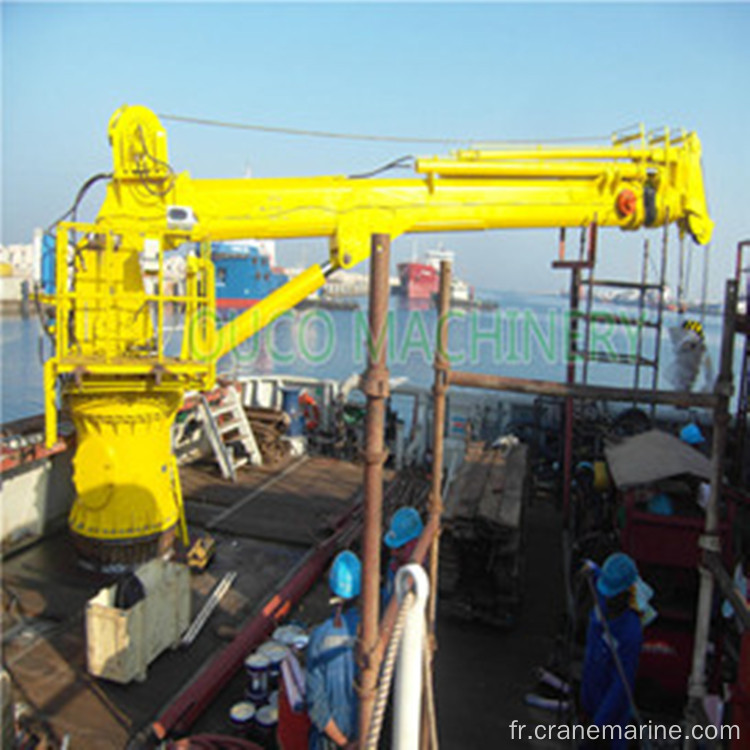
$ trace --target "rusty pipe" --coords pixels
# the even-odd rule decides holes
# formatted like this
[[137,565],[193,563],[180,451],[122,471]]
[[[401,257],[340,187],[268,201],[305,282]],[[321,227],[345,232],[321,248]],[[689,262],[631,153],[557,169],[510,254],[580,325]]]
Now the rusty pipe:
[[[381,620],[376,644],[373,650],[374,660],[379,665],[384,655],[394,627],[398,612],[398,604],[395,597],[391,597]],[[441,519],[439,515],[434,514],[429,517],[427,522],[410,558],[410,562],[414,563],[423,564],[434,539],[440,528]]]
[[[633,401],[633,389],[604,386],[598,386],[532,379],[516,378],[489,374],[458,371],[450,370],[447,376],[448,384],[461,387],[516,392],[560,398],[595,399],[618,401]],[[647,403],[657,403],[711,409],[718,403],[716,394],[667,391],[643,391],[638,394],[638,400]]]
[[[729,419],[729,406],[732,390],[732,369],[738,290],[737,280],[731,279],[726,282],[724,314],[719,375],[716,382],[715,390],[718,402],[714,411],[711,469],[710,495],[705,511],[705,527],[698,543],[703,552],[721,553],[719,529],[720,517],[720,503],[724,473],[724,459],[726,448]],[[714,590],[714,577],[702,563],[699,567],[700,579],[691,672],[688,685],[688,698],[694,702],[702,700],[706,693],[706,657],[710,632]],[[693,747],[694,743],[689,742],[687,747]]]
[[[563,469],[563,481],[562,494],[564,523],[568,522],[572,476],[573,432],[574,422],[574,406],[573,399],[569,397],[565,401],[564,414]],[[576,363],[575,359],[578,339],[578,315],[580,295],[581,271],[577,268],[573,268],[571,275],[570,298],[570,314],[568,345],[568,358],[566,372],[566,383],[570,385],[575,384],[576,376]]]
[[[444,427],[446,412],[447,373],[449,368],[447,352],[452,273],[450,263],[442,260],[438,304],[437,338],[434,365],[434,383],[433,387],[434,409],[433,460],[432,482],[430,494],[430,515],[440,518],[443,510],[442,493],[442,479],[444,459]],[[429,566],[430,588],[427,616],[430,638],[434,638],[437,600],[437,589],[439,550],[439,532],[434,536],[430,549],[430,561]]]
[[363,383],[363,390],[367,398],[364,459],[364,525],[362,543],[363,569],[362,596],[362,624],[358,652],[360,667],[360,701],[359,712],[360,746],[364,747],[367,731],[372,717],[381,658],[375,658],[379,620],[383,482],[385,409],[388,392],[387,346],[387,321],[390,290],[389,276],[390,268],[390,236],[376,233],[372,236],[369,299],[368,364]]
[[[449,315],[451,298],[451,264],[447,261],[441,261],[434,371],[433,398],[434,403],[432,480],[429,499],[430,517],[441,518],[443,510],[442,486],[444,459],[444,434],[445,428],[447,384],[446,379],[449,363],[447,356]],[[433,676],[432,655],[436,648],[435,628],[438,588],[440,535],[438,526],[429,548],[429,596],[426,609],[427,629],[426,633],[430,651],[428,662],[429,666],[424,678],[432,683]],[[421,747],[425,750],[429,747],[431,738],[428,706],[423,702],[422,713],[422,729],[420,735]]]

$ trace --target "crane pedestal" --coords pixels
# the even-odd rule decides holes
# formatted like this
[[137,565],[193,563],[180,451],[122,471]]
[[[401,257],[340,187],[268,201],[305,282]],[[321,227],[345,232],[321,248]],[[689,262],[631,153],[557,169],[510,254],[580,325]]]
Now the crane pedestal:
[[182,391],[176,389],[150,393],[137,391],[69,393],[65,396],[77,431],[78,447],[73,461],[74,481],[77,494],[69,516],[69,525],[77,548],[82,555],[99,564],[133,564],[148,559],[170,547],[183,512],[176,463],[171,451],[171,426],[182,399]]

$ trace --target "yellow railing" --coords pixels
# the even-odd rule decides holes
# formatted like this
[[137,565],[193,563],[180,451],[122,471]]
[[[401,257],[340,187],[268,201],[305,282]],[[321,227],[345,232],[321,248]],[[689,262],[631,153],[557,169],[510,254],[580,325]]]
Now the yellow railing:
[[[69,366],[77,366],[86,361],[87,369],[96,365],[120,365],[124,371],[136,364],[197,364],[194,354],[212,349],[215,333],[215,300],[214,271],[208,243],[199,244],[199,255],[188,254],[184,293],[165,290],[165,237],[148,238],[150,250],[144,250],[139,257],[119,251],[120,237],[93,224],[68,222],[58,226],[55,267],[56,288],[54,293],[39,296],[42,302],[56,309],[54,329],[56,369],[62,374]],[[174,324],[184,322],[182,347],[173,353],[166,352],[168,315],[167,304],[174,308]],[[208,368],[208,362],[201,360],[201,365]]]

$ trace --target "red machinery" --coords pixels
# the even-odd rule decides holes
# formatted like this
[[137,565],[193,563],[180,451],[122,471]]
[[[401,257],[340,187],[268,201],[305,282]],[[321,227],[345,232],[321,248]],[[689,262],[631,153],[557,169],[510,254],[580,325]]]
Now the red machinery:
[[[672,512],[668,515],[661,512],[649,512],[649,502],[663,494],[644,487],[627,490],[621,494],[624,522],[621,531],[621,548],[636,561],[640,574],[655,590],[654,604],[659,616],[645,631],[638,676],[639,682],[648,683],[675,698],[684,696],[690,673],[694,638],[694,624],[697,601],[700,556],[699,537],[703,534],[705,518],[696,500],[696,482],[674,482],[669,495]],[[732,528],[736,506],[727,498],[719,531],[724,565],[731,570],[733,561]],[[721,636],[715,642],[716,649],[721,648]]]

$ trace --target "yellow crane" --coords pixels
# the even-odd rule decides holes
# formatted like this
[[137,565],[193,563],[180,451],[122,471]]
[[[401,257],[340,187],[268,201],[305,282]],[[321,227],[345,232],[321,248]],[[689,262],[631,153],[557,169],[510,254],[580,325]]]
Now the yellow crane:
[[[637,133],[615,138],[609,146],[460,150],[446,157],[417,159],[414,177],[408,179],[329,177],[262,179],[193,179],[187,172],[175,174],[168,160],[166,133],[157,116],[143,106],[124,106],[113,115],[108,128],[114,163],[103,204],[94,223],[61,222],[56,228],[55,291],[41,297],[53,310],[55,350],[44,368],[46,435],[49,445],[57,439],[57,390],[71,414],[78,437],[73,469],[76,497],[68,521],[81,550],[103,561],[146,558],[170,543],[184,516],[176,463],[171,452],[170,428],[186,390],[212,388],[217,360],[319,288],[332,270],[351,268],[369,256],[371,235],[515,228],[609,226],[629,230],[675,222],[701,244],[709,241],[712,230],[704,193],[699,138],[693,133]],[[216,328],[213,267],[210,258],[211,241],[248,238],[327,237],[331,256],[322,264],[314,265],[222,328]],[[202,250],[188,257],[185,294],[167,295],[164,282],[164,252],[195,242]],[[165,354],[165,305],[184,304],[186,316],[180,356]]]

